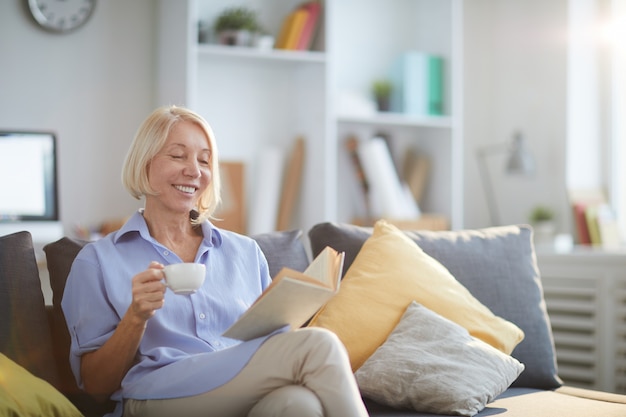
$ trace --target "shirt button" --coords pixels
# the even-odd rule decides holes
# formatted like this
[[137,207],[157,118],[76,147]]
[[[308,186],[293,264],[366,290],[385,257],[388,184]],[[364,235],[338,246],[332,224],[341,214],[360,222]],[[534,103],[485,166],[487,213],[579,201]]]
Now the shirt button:
[[203,313],[200,313],[199,316],[200,319],[205,319],[206,317],[207,316]]
[[163,252],[164,256],[168,256],[169,255],[169,251],[165,251]]

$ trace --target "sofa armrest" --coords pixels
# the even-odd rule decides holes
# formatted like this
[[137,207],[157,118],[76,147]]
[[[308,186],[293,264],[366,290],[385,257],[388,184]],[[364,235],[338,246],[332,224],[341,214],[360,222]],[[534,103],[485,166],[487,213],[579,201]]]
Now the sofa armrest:
[[563,394],[581,398],[614,403],[622,404],[626,404],[626,395],[605,392],[587,389],[568,386],[561,386],[554,391],[561,394]]
[[99,417],[112,412],[115,406],[115,402],[109,401],[101,403],[88,394],[81,390],[77,385],[69,364],[69,354],[70,338],[62,311],[58,308],[53,306],[46,306],[46,311],[52,335],[53,355],[57,366],[59,377],[59,384],[56,388],[66,397],[87,417]]

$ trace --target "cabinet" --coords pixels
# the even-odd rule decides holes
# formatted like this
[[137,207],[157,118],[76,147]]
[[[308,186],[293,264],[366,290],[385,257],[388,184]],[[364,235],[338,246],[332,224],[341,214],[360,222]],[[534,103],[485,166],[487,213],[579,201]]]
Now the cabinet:
[[[343,144],[346,135],[355,134],[364,140],[380,130],[392,136],[397,154],[409,146],[418,146],[430,155],[434,165],[422,210],[443,213],[449,217],[453,228],[462,227],[462,145],[461,30],[462,0],[327,0],[323,2],[323,17],[313,49],[305,52],[267,50],[198,43],[198,22],[202,20],[212,24],[223,9],[237,5],[244,5],[256,10],[262,26],[276,37],[284,18],[301,0],[241,0],[236,3],[226,0],[159,0],[157,8],[158,29],[157,48],[158,73],[155,98],[158,104],[177,104],[189,106],[205,116],[215,131],[221,159],[243,161],[246,165],[246,196],[249,203],[268,185],[257,183],[260,151],[273,147],[288,151],[297,136],[306,138],[306,154],[301,188],[293,226],[304,230],[321,221],[350,221],[355,214],[354,202],[350,192],[350,182],[354,177]],[[413,49],[442,55],[445,60],[445,117],[405,117],[401,114],[353,113],[338,104],[347,92],[368,99],[370,82],[387,74],[393,59],[400,52]]]
[[559,253],[544,251],[537,251],[538,266],[541,272],[546,304],[552,327],[554,337],[559,374],[566,384],[579,387],[617,393],[626,393],[626,251],[609,252],[591,248],[577,248],[571,252]]

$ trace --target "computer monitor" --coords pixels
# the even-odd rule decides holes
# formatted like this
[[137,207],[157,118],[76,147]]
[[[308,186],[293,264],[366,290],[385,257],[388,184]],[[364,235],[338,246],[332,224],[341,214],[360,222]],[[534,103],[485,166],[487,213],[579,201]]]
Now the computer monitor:
[[56,146],[56,135],[51,132],[32,132],[0,131],[0,222],[31,221],[59,221],[58,200]]

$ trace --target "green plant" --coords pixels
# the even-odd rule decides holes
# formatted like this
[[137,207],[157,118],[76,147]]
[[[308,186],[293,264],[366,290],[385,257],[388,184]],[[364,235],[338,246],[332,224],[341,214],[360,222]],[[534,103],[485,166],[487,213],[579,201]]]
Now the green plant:
[[262,31],[257,20],[257,15],[255,11],[244,7],[230,7],[232,8],[225,9],[218,17],[215,23],[215,31],[218,33],[229,30],[247,30],[251,32],[257,32]]
[[392,82],[386,79],[377,79],[372,84],[372,93],[376,99],[386,99],[390,96],[393,89],[393,85]]
[[536,223],[550,221],[554,219],[554,214],[553,210],[548,207],[544,206],[536,206],[530,213],[529,219],[531,223]]

